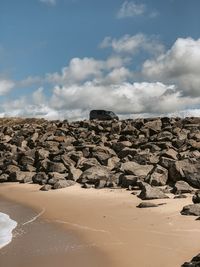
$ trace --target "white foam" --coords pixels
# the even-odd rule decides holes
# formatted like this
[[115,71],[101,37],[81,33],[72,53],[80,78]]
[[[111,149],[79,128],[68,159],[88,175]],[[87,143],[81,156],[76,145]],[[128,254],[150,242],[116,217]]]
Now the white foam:
[[16,229],[17,223],[17,222],[13,220],[6,214],[0,212],[0,248],[4,247],[5,246],[11,242],[12,238],[12,232],[15,227]]

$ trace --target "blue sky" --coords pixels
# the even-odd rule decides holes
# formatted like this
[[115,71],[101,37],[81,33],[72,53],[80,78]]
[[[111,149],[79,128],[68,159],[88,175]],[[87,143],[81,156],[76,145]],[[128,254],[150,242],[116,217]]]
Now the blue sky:
[[135,1],[111,0],[15,0],[0,0],[0,88],[0,116],[36,116],[50,118],[64,118],[75,119],[87,117],[90,109],[95,108],[102,108],[111,109],[122,116],[153,116],[165,114],[185,114],[200,115],[200,80],[199,76],[200,50],[200,18],[199,14],[200,4],[199,0],[139,0]]

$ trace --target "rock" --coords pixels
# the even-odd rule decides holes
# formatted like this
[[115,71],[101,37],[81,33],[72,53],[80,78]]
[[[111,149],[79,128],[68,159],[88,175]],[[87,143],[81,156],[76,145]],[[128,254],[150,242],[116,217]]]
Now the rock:
[[96,187],[92,184],[84,183],[82,186],[82,188],[88,189]]
[[148,202],[142,202],[136,207],[139,208],[145,208],[158,207],[159,205],[154,203]]
[[79,169],[74,168],[76,167],[71,166],[69,169],[68,179],[70,180],[77,181],[80,177],[82,173],[83,172]]
[[9,181],[14,182],[29,183],[33,182],[32,181],[32,179],[35,174],[35,173],[28,172],[18,171],[16,172],[10,173],[9,177]]
[[95,184],[96,182],[100,180],[104,180],[107,181],[111,175],[111,172],[106,167],[102,166],[96,166],[92,167],[83,172],[80,177],[77,181],[81,183],[91,183]]
[[175,160],[177,160],[177,157],[178,153],[176,152],[177,151],[171,148],[162,153],[162,156],[168,158]]
[[59,189],[69,187],[76,184],[76,182],[69,180],[59,180],[53,185],[53,189]]
[[190,205],[184,206],[181,212],[182,215],[187,215],[200,216],[200,204],[192,204]]
[[173,193],[178,194],[186,193],[190,193],[194,192],[194,188],[190,186],[187,182],[183,181],[177,181],[174,186],[173,191]]
[[164,168],[161,166],[157,165],[152,171],[151,174],[149,174],[145,180],[147,182],[151,185],[154,186],[162,186],[166,185],[168,178],[168,170]]
[[200,254],[199,254],[193,258],[190,262],[186,262],[180,267],[200,267]]
[[153,168],[153,165],[141,165],[135,162],[124,162],[126,163],[122,163],[121,166],[120,170],[126,174],[131,175],[146,177]]
[[66,168],[63,163],[59,162],[55,162],[49,161],[48,164],[48,172],[52,172],[63,173],[67,171]]
[[142,199],[143,200],[160,199],[164,199],[169,197],[166,195],[158,188],[151,187],[149,184],[142,182],[140,182],[139,185],[141,188],[142,189],[141,192],[138,197]]
[[62,180],[66,180],[67,176],[66,172],[65,174],[63,173],[51,172],[53,173],[48,173],[48,184],[50,185],[54,185],[57,181]]
[[120,174],[119,181],[119,185],[121,185],[121,187],[125,188],[129,188],[129,186],[133,186],[137,185],[138,177],[139,176],[130,175],[126,175],[122,174],[121,176]]
[[200,203],[200,190],[197,190],[192,198],[192,200],[194,204],[199,203]]
[[48,191],[52,189],[52,186],[48,184],[43,185],[40,189],[42,191]]
[[35,174],[32,179],[34,181],[32,182],[38,184],[42,185],[46,184],[48,180],[48,177],[46,173],[42,172],[39,172]]
[[101,189],[105,187],[106,187],[107,183],[105,180],[98,180],[95,184],[95,188],[97,189]]
[[0,177],[0,183],[7,182],[9,179],[9,175],[5,173],[3,174],[1,174]]

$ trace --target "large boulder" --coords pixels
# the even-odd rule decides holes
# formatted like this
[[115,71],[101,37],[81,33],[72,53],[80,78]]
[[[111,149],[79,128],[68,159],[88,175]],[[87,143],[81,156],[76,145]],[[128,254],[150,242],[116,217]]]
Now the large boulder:
[[121,166],[120,170],[125,173],[125,174],[138,176],[143,177],[145,178],[150,172],[153,168],[153,165],[141,165],[137,163],[132,161],[127,161],[129,162],[122,163]]
[[120,174],[119,181],[119,185],[124,188],[129,188],[129,186],[135,186],[137,185],[138,177],[139,176],[131,175],[126,175],[122,174],[121,176]]
[[157,165],[147,177],[145,180],[151,185],[154,186],[162,186],[166,185],[168,178],[168,170],[159,165]]
[[140,182],[139,185],[142,190],[141,191],[138,197],[142,199],[143,200],[160,199],[164,199],[169,197],[167,195],[163,193],[163,191],[158,188],[153,187],[146,183],[142,182]]
[[91,183],[95,184],[96,182],[100,180],[104,180],[107,181],[111,175],[111,173],[108,168],[107,168],[103,166],[95,166],[93,167],[92,167],[83,172],[80,177],[77,181],[83,183]]
[[169,180],[173,182],[175,182],[179,180],[185,180],[190,185],[196,188],[200,189],[200,162],[196,161],[197,162],[194,162],[188,159],[183,160],[177,161],[171,164],[169,168]]
[[190,204],[192,205],[188,205],[184,206],[181,212],[182,215],[187,215],[200,216],[200,204]]
[[190,193],[194,192],[194,188],[190,186],[187,182],[183,181],[177,181],[175,184],[173,189],[173,193],[177,194]]

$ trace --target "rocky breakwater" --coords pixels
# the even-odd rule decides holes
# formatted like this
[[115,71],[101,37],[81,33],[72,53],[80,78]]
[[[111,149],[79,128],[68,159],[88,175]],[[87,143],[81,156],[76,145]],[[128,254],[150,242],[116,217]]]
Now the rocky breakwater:
[[[139,197],[144,200],[148,199],[166,198],[165,193],[171,192],[177,195],[188,193],[194,193],[196,189],[200,189],[200,118],[165,118],[142,119],[115,121],[79,121],[70,123],[66,121],[50,121],[35,119],[0,119],[0,182],[36,183],[41,185],[41,190],[57,189],[73,185],[77,182],[82,184],[86,188],[94,187],[99,188],[109,187],[116,188],[120,187],[132,190],[137,189],[141,190]],[[195,203],[199,201],[197,197]]]

